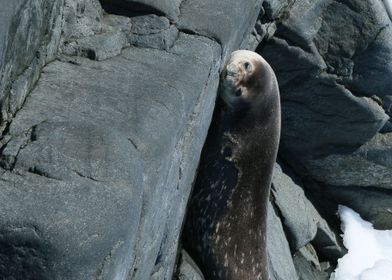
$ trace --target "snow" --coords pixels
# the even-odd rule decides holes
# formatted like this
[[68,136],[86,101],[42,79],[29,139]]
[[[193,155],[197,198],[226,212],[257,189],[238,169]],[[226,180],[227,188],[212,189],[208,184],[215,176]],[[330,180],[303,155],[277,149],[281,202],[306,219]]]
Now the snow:
[[343,239],[344,245],[348,250],[347,254],[338,260],[338,266],[335,272],[329,280],[392,280],[392,230],[385,230],[383,231],[374,229],[372,224],[362,219],[358,213],[347,207],[340,205],[338,211],[342,223]]

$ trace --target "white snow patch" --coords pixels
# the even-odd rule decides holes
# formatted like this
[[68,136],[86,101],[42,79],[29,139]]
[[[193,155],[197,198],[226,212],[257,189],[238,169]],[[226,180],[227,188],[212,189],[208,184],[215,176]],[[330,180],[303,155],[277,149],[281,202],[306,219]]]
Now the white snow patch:
[[358,213],[347,207],[339,205],[338,213],[342,222],[343,239],[344,245],[348,250],[347,254],[338,260],[338,265],[330,280],[392,280],[392,230],[374,230],[372,224],[362,219]]

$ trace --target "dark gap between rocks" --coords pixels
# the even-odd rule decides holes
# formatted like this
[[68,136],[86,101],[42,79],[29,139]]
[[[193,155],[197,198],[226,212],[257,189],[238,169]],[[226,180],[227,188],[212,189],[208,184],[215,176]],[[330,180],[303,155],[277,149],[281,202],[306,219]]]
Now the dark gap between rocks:
[[113,14],[122,16],[131,17],[150,14],[155,14],[159,16],[166,16],[163,12],[158,10],[155,8],[144,4],[133,1],[115,0],[99,0],[101,4],[103,9],[109,14]]

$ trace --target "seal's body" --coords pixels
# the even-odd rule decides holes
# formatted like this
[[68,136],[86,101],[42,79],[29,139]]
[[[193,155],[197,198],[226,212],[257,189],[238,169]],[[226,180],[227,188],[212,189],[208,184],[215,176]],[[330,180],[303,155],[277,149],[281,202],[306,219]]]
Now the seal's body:
[[240,50],[233,52],[223,72],[220,87],[220,94],[222,106],[218,104],[202,155],[198,175],[189,204],[188,213],[184,230],[184,246],[196,261],[207,279],[244,280],[268,279],[266,247],[266,223],[267,207],[273,167],[276,159],[280,133],[280,105],[278,84],[273,71],[267,62],[260,56],[253,52]]

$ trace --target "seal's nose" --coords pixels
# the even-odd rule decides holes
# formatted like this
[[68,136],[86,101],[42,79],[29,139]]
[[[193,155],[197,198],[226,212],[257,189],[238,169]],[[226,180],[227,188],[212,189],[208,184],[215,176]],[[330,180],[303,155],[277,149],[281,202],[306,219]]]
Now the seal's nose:
[[236,76],[238,73],[238,68],[235,64],[231,63],[233,64],[228,64],[226,68],[227,77],[228,76]]

